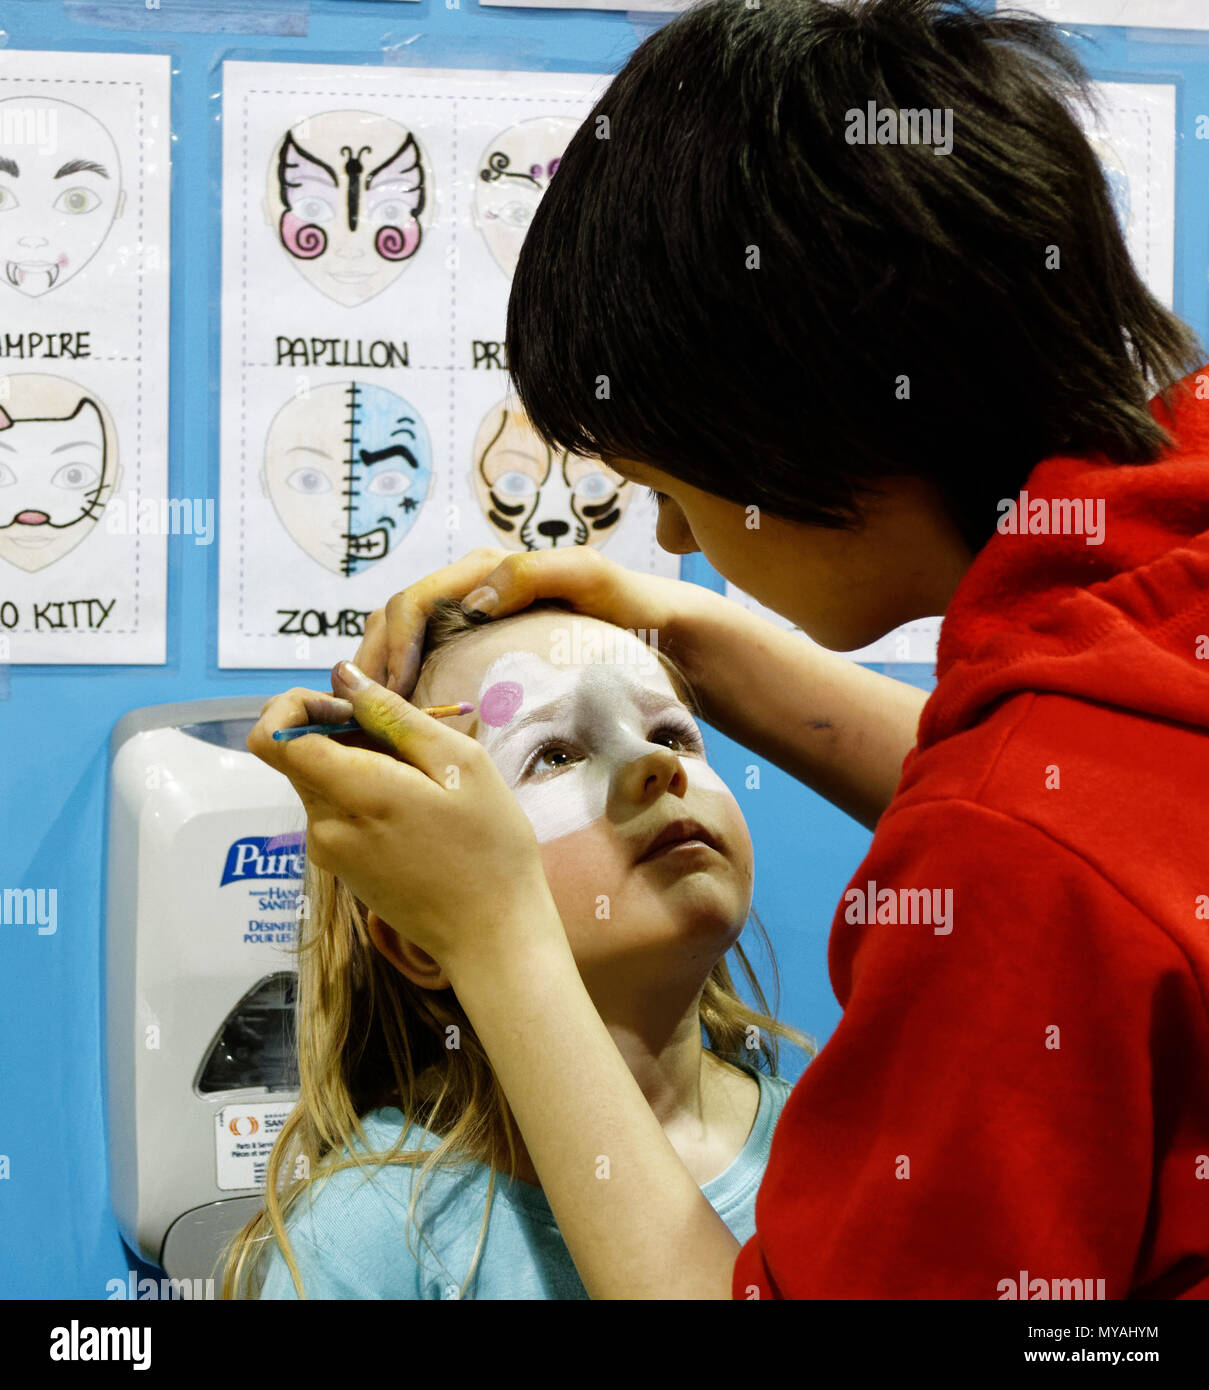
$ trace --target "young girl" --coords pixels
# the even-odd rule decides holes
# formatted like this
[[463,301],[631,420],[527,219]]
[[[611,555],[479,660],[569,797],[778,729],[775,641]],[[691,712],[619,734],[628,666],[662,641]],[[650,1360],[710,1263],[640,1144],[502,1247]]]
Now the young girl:
[[[809,1038],[774,1021],[738,939],[750,907],[752,848],[738,804],[707,763],[685,684],[674,666],[629,633],[547,602],[485,629],[451,600],[433,613],[417,699],[433,705],[472,697],[477,710],[454,722],[485,744],[535,827],[548,879],[586,986],[675,1148],[737,1240],[754,1232],[754,1200],[789,1084],[776,1076],[778,1035],[814,1052]],[[264,1210],[239,1234],[229,1255],[223,1295],[264,1298],[586,1298],[488,1058],[439,965],[358,901],[345,884],[308,860],[300,951],[297,1023],[301,1097],[271,1153]],[[744,1005],[733,987],[724,955],[732,948],[761,1008]],[[449,874],[472,848],[450,846]],[[603,1154],[593,1180],[608,1181],[610,1160]]]

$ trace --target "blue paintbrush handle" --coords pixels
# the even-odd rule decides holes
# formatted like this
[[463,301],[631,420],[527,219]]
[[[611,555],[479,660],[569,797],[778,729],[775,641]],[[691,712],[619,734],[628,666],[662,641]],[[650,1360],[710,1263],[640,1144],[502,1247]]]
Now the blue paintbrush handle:
[[314,724],[294,727],[276,731],[273,735],[274,740],[281,741],[292,739],[310,733],[329,735],[362,731],[361,727],[356,720],[350,720],[341,724]]

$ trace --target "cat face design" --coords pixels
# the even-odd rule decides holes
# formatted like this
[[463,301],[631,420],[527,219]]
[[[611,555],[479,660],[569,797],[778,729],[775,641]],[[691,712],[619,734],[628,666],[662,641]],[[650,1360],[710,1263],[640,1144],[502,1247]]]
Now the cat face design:
[[105,125],[74,104],[55,100],[15,97],[0,101],[0,283],[28,297],[39,297],[67,282],[93,259],[124,203],[116,144]]
[[270,162],[266,215],[275,229],[279,243],[302,275],[326,296],[349,307],[365,302],[393,283],[421,246],[425,213],[431,201],[429,173],[414,134],[396,121],[369,113],[343,110],[308,118],[287,132]]
[[633,493],[633,486],[601,462],[548,448],[536,434],[523,413],[502,402],[486,414],[475,439],[472,481],[485,518],[502,544],[519,551],[582,545],[603,546],[616,531]]
[[580,121],[566,117],[540,117],[522,122],[500,133],[485,149],[479,161],[474,194],[473,219],[497,265],[511,278],[532,217]]
[[331,572],[346,576],[362,573],[400,545],[412,527],[432,487],[432,455],[428,432],[417,411],[402,397],[377,385],[352,382],[325,384],[286,404],[275,416],[267,436],[262,487],[288,533],[305,552]]
[[9,393],[0,410],[0,558],[29,573],[41,570],[73,549],[92,531],[116,483],[117,459],[112,426],[101,403],[73,383],[56,377],[8,377]]

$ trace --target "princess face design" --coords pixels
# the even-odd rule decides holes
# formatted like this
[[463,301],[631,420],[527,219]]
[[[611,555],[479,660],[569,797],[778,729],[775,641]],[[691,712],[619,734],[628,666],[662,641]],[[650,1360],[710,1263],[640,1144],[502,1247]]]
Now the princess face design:
[[416,409],[400,396],[380,386],[353,382],[322,385],[287,403],[276,415],[268,432],[262,486],[289,534],[306,553],[333,573],[348,576],[361,573],[393,551],[410,531],[432,486],[431,449],[428,432]]
[[480,159],[475,185],[473,218],[494,260],[509,277],[513,274],[522,243],[539,202],[556,171],[562,155],[580,122],[569,117],[539,117],[506,129],[490,143]]
[[524,413],[503,401],[486,414],[476,436],[471,480],[484,515],[501,543],[517,551],[582,545],[603,546],[616,531],[633,494],[633,486],[601,462],[561,451],[551,451],[537,436]]
[[351,308],[375,296],[395,280],[420,248],[431,180],[415,136],[395,120],[365,112],[341,111],[310,117],[289,130],[271,158],[267,211],[281,246],[304,277],[330,299]]
[[0,102],[0,225],[0,283],[27,296],[38,297],[63,285],[94,257],[124,205],[117,148],[111,134],[101,122],[78,106],[53,99],[13,97]]
[[0,559],[31,573],[45,568],[76,547],[92,531],[118,479],[116,437],[111,417],[97,398],[67,379],[40,375],[20,375],[7,378],[8,393],[0,403]]

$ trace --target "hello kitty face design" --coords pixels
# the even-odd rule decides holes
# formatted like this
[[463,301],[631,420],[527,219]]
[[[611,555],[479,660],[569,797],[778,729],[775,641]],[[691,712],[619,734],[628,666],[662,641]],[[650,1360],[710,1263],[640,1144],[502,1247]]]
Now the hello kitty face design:
[[362,573],[400,545],[414,524],[432,486],[432,451],[427,429],[415,408],[395,393],[373,384],[353,382],[322,385],[287,403],[275,416],[268,433],[262,485],[286,530],[304,551],[331,572],[346,576]]
[[548,448],[535,433],[523,412],[501,402],[486,414],[477,432],[471,481],[484,516],[501,543],[514,550],[533,550],[580,545],[604,546],[616,532],[633,494],[633,485],[599,461]]
[[510,277],[514,271],[522,242],[541,198],[557,170],[561,157],[580,123],[569,117],[538,117],[509,128],[494,138],[480,158],[475,186],[473,219],[497,265]]
[[394,281],[420,248],[430,180],[415,136],[396,121],[370,113],[345,111],[308,118],[286,133],[271,162],[268,211],[280,243],[302,275],[329,298],[350,307],[367,301]]
[[117,466],[115,437],[111,420],[99,401],[68,380],[42,376],[8,377],[9,392],[0,411],[0,558],[29,573],[40,571],[76,547],[92,531],[116,483]]

